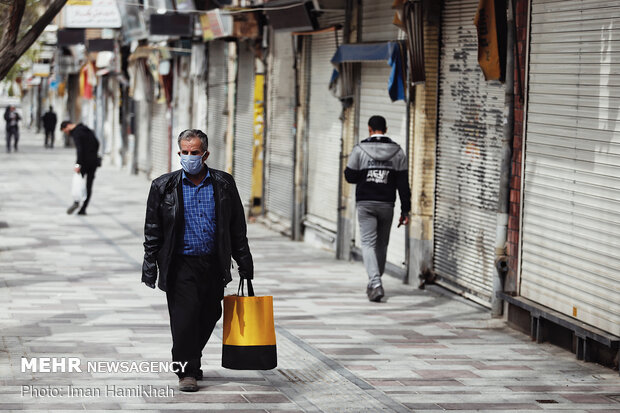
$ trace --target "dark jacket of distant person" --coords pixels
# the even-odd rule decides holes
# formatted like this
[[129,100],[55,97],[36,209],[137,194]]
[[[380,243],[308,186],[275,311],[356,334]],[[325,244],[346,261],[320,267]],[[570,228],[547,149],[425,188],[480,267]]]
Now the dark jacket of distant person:
[[11,106],[8,106],[5,111],[4,116],[6,131],[8,131],[12,129],[17,130],[18,128],[18,122],[22,119],[21,117],[15,110],[11,111]]
[[92,130],[81,123],[78,123],[70,133],[75,143],[77,151],[77,158],[76,163],[80,165],[83,170],[89,170],[97,168],[98,164],[98,155],[99,143]]
[[44,114],[42,118],[43,122],[44,128],[47,131],[53,131],[56,127],[57,122],[57,118],[56,114],[52,111],[50,110]]

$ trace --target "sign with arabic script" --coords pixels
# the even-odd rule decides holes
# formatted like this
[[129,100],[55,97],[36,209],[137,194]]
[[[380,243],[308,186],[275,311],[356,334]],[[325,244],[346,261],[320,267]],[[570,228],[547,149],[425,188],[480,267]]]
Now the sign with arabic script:
[[85,2],[67,4],[64,8],[64,28],[121,28],[121,17],[115,0],[92,0],[90,5]]

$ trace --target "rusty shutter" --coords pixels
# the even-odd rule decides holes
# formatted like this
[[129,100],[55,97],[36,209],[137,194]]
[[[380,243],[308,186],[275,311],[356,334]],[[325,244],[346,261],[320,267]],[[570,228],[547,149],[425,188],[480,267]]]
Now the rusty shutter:
[[485,305],[490,305],[494,267],[494,246],[496,235],[496,212],[499,188],[500,152],[503,129],[502,122],[504,95],[503,85],[498,82],[486,82],[477,61],[477,38],[473,18],[476,13],[478,1],[447,0],[444,4],[442,15],[442,37],[440,61],[439,108],[436,174],[436,199],[434,229],[434,268],[444,285],[454,289]]

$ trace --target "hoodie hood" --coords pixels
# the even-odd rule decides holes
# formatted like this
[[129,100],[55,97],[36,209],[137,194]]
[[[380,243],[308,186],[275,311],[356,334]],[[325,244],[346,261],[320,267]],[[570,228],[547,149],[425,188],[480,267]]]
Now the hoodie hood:
[[366,139],[359,144],[360,148],[371,158],[376,161],[386,161],[391,159],[398,153],[401,148],[397,143],[393,142],[390,138],[384,136],[380,137],[381,141],[372,139]]

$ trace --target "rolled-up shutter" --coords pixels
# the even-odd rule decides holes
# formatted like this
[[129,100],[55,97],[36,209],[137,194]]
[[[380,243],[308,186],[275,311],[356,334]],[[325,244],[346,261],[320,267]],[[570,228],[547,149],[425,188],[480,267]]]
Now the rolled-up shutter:
[[618,126],[620,101],[617,90],[620,83],[620,46],[615,42],[620,4],[607,1],[582,1],[568,0],[554,3],[532,0],[527,124],[524,179],[520,295],[620,337],[620,180],[620,130]]
[[167,104],[163,103],[153,103],[151,107],[151,151],[152,167],[149,175],[153,178],[157,177],[169,171],[170,149],[169,144],[169,132],[167,116]]
[[268,94],[269,104],[267,109],[268,117],[266,148],[265,200],[265,209],[267,216],[277,220],[285,228],[291,228],[293,205],[295,136],[293,128],[295,115],[295,88],[291,34],[287,32],[275,32],[272,37],[272,43],[270,49],[270,71],[268,81]]
[[252,187],[253,147],[254,93],[254,53],[247,41],[239,44],[238,59],[237,88],[237,94],[235,114],[235,129],[233,174],[244,206],[250,206],[251,191]]
[[226,165],[226,133],[228,113],[227,104],[227,43],[225,42],[216,40],[209,43],[208,48],[208,112],[207,133],[209,140],[209,149],[210,155],[206,163],[211,167],[217,169],[224,170]]
[[442,45],[440,59],[439,123],[437,145],[436,182],[436,202],[434,228],[434,269],[445,284],[451,286],[484,304],[490,305],[492,291],[499,183],[501,141],[503,134],[503,117],[504,87],[498,82],[486,82],[477,61],[477,33],[472,21],[477,9],[478,1],[447,0],[444,4],[442,15]]
[[[341,45],[342,32],[329,33],[311,36],[310,49],[310,87],[308,123],[308,153],[307,204],[306,219],[313,221],[331,231],[335,234],[337,230],[338,206],[338,191],[340,176],[339,159],[341,147],[341,141],[342,123],[340,119],[342,108],[340,101],[332,95],[328,89],[333,67],[329,62],[337,50],[336,34]],[[336,14],[320,20],[322,27],[328,27],[332,24],[342,23],[344,16]]]
[[393,0],[362,0],[362,29],[361,36],[363,42],[388,41],[396,40],[403,37],[404,33],[396,26],[392,23],[396,10],[392,8]]

